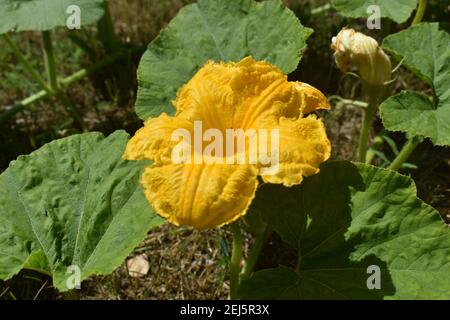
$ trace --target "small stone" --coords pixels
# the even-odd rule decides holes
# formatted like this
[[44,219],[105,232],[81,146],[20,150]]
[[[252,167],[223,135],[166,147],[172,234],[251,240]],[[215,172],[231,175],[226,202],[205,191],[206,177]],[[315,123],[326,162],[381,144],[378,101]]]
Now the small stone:
[[141,255],[136,256],[127,260],[127,264],[128,272],[131,277],[138,278],[145,276],[148,272],[150,267],[147,256],[145,254],[141,254]]

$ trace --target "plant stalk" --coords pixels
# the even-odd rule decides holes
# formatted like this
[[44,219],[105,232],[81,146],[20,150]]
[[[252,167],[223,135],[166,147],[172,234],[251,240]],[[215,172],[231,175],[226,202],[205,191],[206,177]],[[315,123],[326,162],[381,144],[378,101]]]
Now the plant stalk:
[[74,104],[66,94],[66,93],[60,90],[60,84],[59,86],[56,70],[55,60],[51,35],[50,31],[43,31],[42,33],[43,43],[44,57],[48,81],[51,88],[55,93],[54,95],[62,101],[66,109],[76,122],[78,123],[81,130],[85,131],[83,120],[81,116],[78,112]]
[[14,43],[7,34],[4,34],[3,37],[5,41],[10,48],[11,49],[18,60],[25,68],[30,74],[37,82],[43,90],[47,91],[48,93],[52,93],[52,89],[48,86],[45,80],[41,77],[39,73],[27,60],[23,54],[20,50]]
[[327,4],[314,8],[311,10],[311,14],[313,15],[317,15],[322,13],[330,9],[331,9],[331,4],[327,3]]
[[376,113],[377,109],[378,94],[372,92],[369,96],[369,103],[366,109],[360,135],[358,151],[359,157],[359,162],[366,163],[366,157],[367,153],[368,145],[369,132],[372,127],[374,117]]
[[388,168],[389,169],[394,171],[398,171],[401,167],[404,162],[406,162],[409,157],[416,148],[421,142],[421,139],[417,137],[413,137],[412,139],[409,139],[400,152]]
[[230,300],[237,300],[237,294],[239,286],[240,266],[242,255],[242,251],[243,239],[240,227],[238,222],[236,222],[231,225],[232,234],[233,234],[232,252],[230,264]]
[[383,139],[381,136],[377,136],[374,140],[370,149],[367,151],[366,156],[366,162],[367,164],[371,164],[375,156],[375,151],[379,149],[380,149],[383,144]]
[[427,5],[427,0],[419,0],[419,2],[417,10],[414,18],[411,24],[411,26],[415,25],[421,22],[425,13]]
[[120,42],[115,34],[114,27],[111,16],[108,1],[103,2],[104,15],[99,21],[97,25],[98,29],[99,38],[106,50],[106,52],[110,53],[115,52],[120,49]]
[[58,89],[58,84],[56,72],[55,61],[52,42],[51,37],[50,31],[43,31],[42,33],[43,45],[44,57],[48,81],[52,90],[57,91]]
[[266,227],[265,231],[260,234],[257,235],[255,239],[255,243],[254,243],[247,259],[243,268],[241,275],[241,279],[245,279],[249,277],[253,271],[256,264],[258,260],[259,256],[262,251],[265,242],[271,233],[271,229],[268,227]]
[[330,102],[334,100],[336,100],[344,105],[349,105],[364,109],[366,109],[368,105],[368,103],[367,102],[349,99],[345,99],[339,96],[334,95],[334,96],[327,97]]

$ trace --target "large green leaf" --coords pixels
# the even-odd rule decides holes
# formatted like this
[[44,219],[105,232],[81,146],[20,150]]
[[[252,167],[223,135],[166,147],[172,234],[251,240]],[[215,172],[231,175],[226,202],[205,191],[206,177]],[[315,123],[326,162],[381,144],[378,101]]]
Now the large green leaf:
[[383,41],[383,47],[399,60],[403,59],[403,63],[406,67],[431,86],[435,95],[434,104],[427,98],[417,93],[411,92],[403,92],[386,100],[381,107],[381,116],[386,129],[393,131],[404,131],[412,136],[421,135],[429,138],[437,145],[450,145],[450,39],[449,26],[437,23],[423,23],[388,37]]
[[80,268],[82,280],[93,274],[106,274],[112,272],[145,236],[149,229],[162,222],[147,203],[138,182],[139,175],[146,162],[128,162],[120,158],[129,136],[124,132],[119,131],[105,138],[99,133],[90,133],[74,136],[49,143],[30,155],[20,157],[11,163],[8,169],[0,175],[0,279],[8,279],[25,267],[52,274],[55,287],[62,291],[67,290],[66,280],[72,273],[66,273],[69,266],[75,265]]
[[[264,185],[258,192],[251,210],[257,210],[276,232],[298,252],[299,262],[297,271],[287,266],[257,271],[241,285],[240,292],[241,298],[252,299],[381,299],[450,298],[450,229],[440,218],[438,212],[417,198],[415,186],[410,178],[392,171],[361,164],[356,165],[346,162],[329,162],[321,167],[321,173],[307,179],[300,186],[289,188],[276,185]],[[368,290],[367,283],[369,276],[367,268],[373,265],[378,266],[381,272],[381,289]]]
[[290,73],[296,69],[301,56],[301,52],[306,46],[306,40],[312,32],[311,29],[303,27],[293,13],[282,5],[280,0],[272,0],[259,3],[252,0],[199,0],[198,3],[184,7],[180,12],[149,46],[140,63],[138,71],[138,95],[136,105],[136,113],[143,119],[157,116],[162,112],[173,113],[171,102],[175,97],[178,89],[190,79],[208,60],[219,61],[238,61],[247,56],[251,56],[257,60],[266,60],[276,65],[286,73]]
[[66,22],[71,13],[67,14],[67,8],[73,5],[80,7],[80,13],[81,25],[89,24],[95,22],[101,18],[103,14],[103,0],[0,0],[0,34],[8,32],[12,30],[19,31],[40,31],[49,30],[59,26],[66,26]]
[[390,0],[331,0],[331,3],[335,9],[339,11],[339,13],[347,17],[356,18],[368,18],[371,13],[366,12],[370,6],[375,5],[379,7],[381,12],[381,17],[386,17],[398,23],[403,23],[410,17],[417,5],[417,0],[398,0],[394,1]]
[[435,145],[450,145],[450,104],[437,108],[430,100],[427,96],[417,92],[408,91],[404,91],[399,94],[392,96],[382,103],[381,108],[381,115],[384,125],[388,130],[395,131],[403,131],[412,136],[419,135],[431,138]]

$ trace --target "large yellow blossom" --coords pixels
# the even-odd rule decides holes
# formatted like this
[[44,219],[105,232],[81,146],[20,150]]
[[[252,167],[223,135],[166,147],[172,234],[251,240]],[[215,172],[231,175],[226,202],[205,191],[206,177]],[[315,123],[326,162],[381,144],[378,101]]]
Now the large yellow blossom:
[[[259,174],[265,182],[283,184],[287,187],[301,183],[303,177],[315,174],[319,171],[318,166],[329,158],[331,147],[322,121],[312,114],[306,115],[317,109],[330,107],[326,97],[318,90],[308,84],[288,81],[286,76],[276,67],[266,62],[254,61],[250,56],[239,62],[221,63],[209,62],[195,74],[191,80],[180,89],[173,103],[177,114],[173,117],[163,114],[158,117],[149,119],[128,143],[123,157],[128,160],[153,159],[153,164],[145,169],[141,181],[146,198],[153,206],[157,213],[177,225],[188,225],[198,229],[218,227],[236,220],[245,214],[256,193]],[[224,164],[228,162],[193,164],[175,164],[170,157],[176,142],[170,140],[174,130],[181,128],[193,133],[194,121],[202,121],[203,129],[214,128],[223,132],[227,129],[279,129],[279,169],[275,174],[265,175],[258,164]]]

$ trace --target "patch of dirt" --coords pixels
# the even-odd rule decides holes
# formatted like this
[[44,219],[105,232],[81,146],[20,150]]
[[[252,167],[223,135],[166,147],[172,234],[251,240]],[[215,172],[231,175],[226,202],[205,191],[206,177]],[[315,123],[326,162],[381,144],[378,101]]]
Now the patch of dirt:
[[81,298],[86,299],[226,299],[228,292],[227,269],[227,253],[228,249],[226,245],[229,236],[225,230],[219,229],[204,231],[194,231],[176,227],[169,224],[166,224],[151,231],[145,241],[134,251],[133,256],[145,253],[150,263],[150,270],[146,276],[139,278],[130,277],[125,262],[111,275],[94,277],[82,283]]

